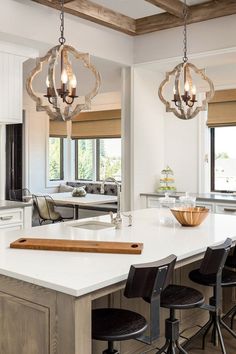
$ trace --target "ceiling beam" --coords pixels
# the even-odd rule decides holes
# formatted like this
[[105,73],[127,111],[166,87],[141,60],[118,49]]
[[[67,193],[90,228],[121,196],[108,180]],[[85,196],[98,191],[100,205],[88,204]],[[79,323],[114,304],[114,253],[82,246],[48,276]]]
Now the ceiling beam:
[[144,0],[158,7],[175,16],[181,18],[183,18],[184,11],[185,7],[184,3],[179,0],[167,0],[169,1],[163,0]]
[[[89,0],[65,0],[65,12],[69,13],[76,16],[105,26],[130,35],[139,35],[153,32],[176,27],[183,25],[183,18],[178,17],[166,12],[159,14],[142,18],[136,20],[97,4]],[[188,7],[188,24],[204,21],[228,15],[236,14],[236,0],[213,0],[203,3]],[[60,0],[31,0],[33,1],[60,10]],[[145,1],[162,3],[170,3],[177,0],[147,0]]]
[[[130,35],[136,35],[136,25],[135,20],[125,15],[119,13],[97,4],[89,0],[68,0],[64,7],[66,13],[69,13],[76,16],[90,21],[116,30]],[[60,10],[60,1],[56,0],[31,0],[33,1],[56,9]]]
[[[236,14],[236,0],[213,0],[207,2],[192,6],[189,7],[187,24],[190,24],[204,21],[229,15]],[[156,15],[141,18],[136,20],[136,34],[139,35],[153,32],[176,27],[183,25],[183,19],[179,18],[168,13],[164,13]]]

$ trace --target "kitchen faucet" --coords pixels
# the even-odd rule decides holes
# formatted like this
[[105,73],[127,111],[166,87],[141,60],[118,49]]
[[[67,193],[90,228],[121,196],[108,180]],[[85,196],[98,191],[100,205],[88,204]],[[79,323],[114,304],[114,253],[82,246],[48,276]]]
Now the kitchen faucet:
[[101,194],[104,194],[104,189],[105,183],[110,182],[112,182],[116,184],[117,188],[117,213],[116,217],[114,217],[112,212],[110,213],[111,217],[111,221],[118,229],[121,225],[122,221],[120,206],[121,198],[121,188],[120,184],[116,179],[112,177],[107,177],[109,178],[104,179],[101,185]]

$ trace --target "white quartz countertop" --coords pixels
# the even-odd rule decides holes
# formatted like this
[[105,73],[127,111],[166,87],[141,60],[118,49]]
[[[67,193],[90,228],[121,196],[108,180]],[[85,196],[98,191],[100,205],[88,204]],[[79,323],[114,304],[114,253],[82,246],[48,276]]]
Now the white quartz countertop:
[[[229,237],[236,241],[236,217],[231,215],[217,214],[210,214],[201,226],[195,227],[182,227],[174,218],[169,210],[153,209],[145,209],[132,212],[133,220],[133,226],[128,228],[128,222],[125,217],[121,230],[109,229],[97,231],[72,227],[81,221],[75,221],[42,226],[26,230],[8,232],[0,231],[0,274],[8,276],[71,295],[77,297],[116,283],[126,279],[131,264],[140,263],[158,260],[171,254],[176,254],[179,262],[195,256],[203,254],[207,246],[217,244]],[[30,250],[10,249],[8,244],[21,237],[25,237],[94,240],[136,242],[144,242],[143,254],[139,255],[105,254]],[[103,216],[92,219],[104,221],[110,221],[108,216]]]

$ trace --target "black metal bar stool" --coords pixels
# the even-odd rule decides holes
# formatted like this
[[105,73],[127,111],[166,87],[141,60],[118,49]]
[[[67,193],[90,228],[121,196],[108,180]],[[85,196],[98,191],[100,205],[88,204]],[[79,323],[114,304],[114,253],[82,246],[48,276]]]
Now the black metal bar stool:
[[229,270],[223,269],[232,244],[232,240],[228,238],[223,244],[213,247],[208,247],[199,269],[196,269],[190,272],[189,277],[193,282],[206,286],[209,286],[213,288],[213,295],[209,301],[209,305],[205,304],[201,308],[209,311],[209,321],[193,336],[185,343],[184,348],[189,347],[193,340],[203,334],[202,343],[202,349],[205,349],[205,339],[211,328],[212,328],[212,333],[211,340],[214,345],[217,345],[218,338],[221,346],[222,353],[226,354],[221,327],[225,328],[228,332],[236,338],[235,333],[226,325],[222,319],[222,287],[236,285],[236,273]]
[[[104,308],[100,309],[96,309],[92,311],[92,338],[96,340],[104,341],[108,342],[108,348],[102,354],[114,354],[119,352],[114,349],[114,342],[140,338],[146,330],[148,326],[146,319],[138,313],[123,309]],[[168,285],[172,275],[176,260],[176,256],[172,255],[160,261],[145,264],[133,265],[131,266],[125,288],[124,295],[128,298],[142,298],[151,304],[152,303],[159,300],[161,292]]]
[[[236,270],[236,247],[234,247],[234,250],[232,254],[228,256],[225,265],[226,267],[234,269],[235,272]],[[236,314],[236,305],[235,305],[224,315],[223,320],[225,320],[229,318],[231,319],[230,326],[232,330],[233,328],[234,321]]]
[[180,344],[179,339],[180,335],[179,330],[179,326],[180,320],[176,319],[175,312],[177,310],[189,309],[199,307],[204,303],[204,297],[202,293],[195,289],[189,287],[178,285],[170,285],[161,293],[161,307],[168,308],[170,311],[170,315],[168,319],[166,319],[165,326],[165,333],[166,341],[164,345],[156,354],[160,354],[165,352],[169,354],[176,354],[176,347],[179,351],[179,353],[188,354],[185,350]]

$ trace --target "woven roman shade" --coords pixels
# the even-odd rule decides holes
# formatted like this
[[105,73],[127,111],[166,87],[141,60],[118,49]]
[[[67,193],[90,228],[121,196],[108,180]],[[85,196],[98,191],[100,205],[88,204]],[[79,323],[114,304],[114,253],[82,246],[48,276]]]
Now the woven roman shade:
[[67,136],[67,122],[62,121],[50,120],[49,121],[49,136],[52,137],[57,137],[66,138]]
[[76,117],[72,119],[72,133],[71,135],[72,139],[77,139],[108,138],[117,138],[121,137],[121,112],[120,108],[115,110],[96,111],[90,112],[85,112],[81,113]]
[[207,123],[208,127],[212,127],[231,126],[236,125],[236,89],[229,90],[216,91],[215,95],[211,101],[208,105],[208,118]]

